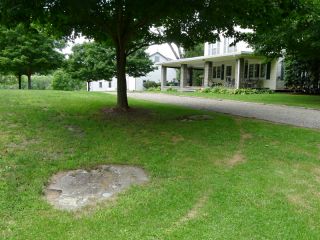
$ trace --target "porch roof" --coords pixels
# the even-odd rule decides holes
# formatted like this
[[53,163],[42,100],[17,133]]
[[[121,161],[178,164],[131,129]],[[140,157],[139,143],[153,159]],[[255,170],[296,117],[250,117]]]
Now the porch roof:
[[211,56],[203,56],[190,58],[186,58],[175,60],[158,63],[157,64],[165,67],[174,68],[180,68],[182,64],[186,64],[189,66],[193,68],[204,68],[204,63],[208,61],[215,62],[226,61],[231,60],[235,60],[241,57],[257,57],[259,56],[254,56],[252,52],[247,52],[241,51],[243,52],[238,52],[234,53],[221,55]]

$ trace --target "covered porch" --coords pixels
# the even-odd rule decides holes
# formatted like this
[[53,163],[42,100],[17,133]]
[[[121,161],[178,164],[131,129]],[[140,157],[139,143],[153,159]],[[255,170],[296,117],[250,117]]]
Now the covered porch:
[[[252,53],[240,52],[242,53],[219,56],[209,56],[189,58],[182,59],[160,63],[161,67],[161,89],[164,90],[168,88],[176,88],[182,91],[185,91],[216,86],[221,86],[231,88],[260,88],[264,87],[262,81],[270,79],[270,72],[271,65],[263,63],[262,57],[253,56]],[[178,75],[179,82],[178,86],[172,86],[167,80],[167,68],[174,68],[179,70],[179,77]]]

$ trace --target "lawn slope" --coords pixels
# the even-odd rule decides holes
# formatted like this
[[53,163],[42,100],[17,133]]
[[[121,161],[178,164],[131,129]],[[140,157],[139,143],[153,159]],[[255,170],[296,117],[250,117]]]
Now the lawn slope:
[[[320,132],[212,113],[213,119],[204,121],[180,121],[183,116],[204,113],[199,111],[134,100],[130,100],[130,105],[139,110],[133,115],[110,114],[109,108],[116,104],[115,96],[99,93],[47,91],[0,91],[0,239],[192,239],[319,239],[320,235]],[[133,187],[117,197],[115,201],[107,202],[79,213],[69,213],[53,209],[43,198],[43,188],[53,173],[70,169],[89,168],[108,163],[141,165],[149,174],[152,182],[144,186]]]

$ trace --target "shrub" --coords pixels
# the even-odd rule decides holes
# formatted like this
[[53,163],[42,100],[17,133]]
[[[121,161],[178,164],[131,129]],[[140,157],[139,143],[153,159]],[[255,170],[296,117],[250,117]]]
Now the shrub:
[[161,91],[161,87],[159,86],[157,87],[150,87],[146,89],[146,91],[157,92]]
[[71,77],[71,75],[66,72],[62,70],[57,70],[53,75],[52,88],[55,90],[62,90],[67,91],[80,90],[82,85],[80,81]]
[[222,94],[237,95],[241,95],[258,94],[270,94],[275,92],[269,89],[251,89],[245,88],[237,89],[233,89],[222,87],[211,87],[213,88],[209,88],[199,89],[198,92],[205,93],[211,93]]
[[160,87],[160,83],[156,83],[155,81],[150,81],[148,80],[144,82],[143,85],[143,86],[145,89],[154,88]]
[[168,92],[175,92],[179,91],[175,88],[170,87],[165,90]]

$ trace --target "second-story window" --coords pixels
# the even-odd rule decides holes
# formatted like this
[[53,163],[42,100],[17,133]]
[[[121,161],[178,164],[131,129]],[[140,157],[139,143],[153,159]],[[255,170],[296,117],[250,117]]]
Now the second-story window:
[[237,51],[237,49],[236,45],[229,46],[234,42],[234,39],[232,38],[225,38],[224,41],[224,53],[232,53]]
[[160,57],[159,56],[155,56],[155,59],[154,60],[156,63],[160,61]]
[[220,41],[215,42],[217,43],[209,44],[209,55],[216,55],[220,54]]

